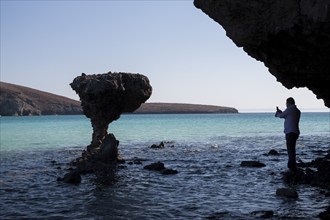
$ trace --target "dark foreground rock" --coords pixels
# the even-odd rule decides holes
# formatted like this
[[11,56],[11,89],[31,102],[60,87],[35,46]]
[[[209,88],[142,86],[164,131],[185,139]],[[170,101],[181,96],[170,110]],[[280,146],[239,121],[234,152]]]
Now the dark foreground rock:
[[211,0],[194,0],[195,6],[200,9],[218,23],[225,29],[227,35],[238,47],[242,47],[247,54],[259,61],[263,62],[271,74],[288,89],[295,87],[306,87],[312,91],[319,99],[323,99],[326,106],[330,108],[330,80],[329,76],[330,68],[330,2],[326,0],[313,1],[309,0],[270,0],[258,1],[224,0],[219,1]]
[[283,179],[286,183],[291,184],[310,184],[310,185],[319,187],[325,189],[330,190],[330,150],[327,155],[323,158],[318,158],[307,163],[299,163],[298,166],[300,167],[296,173],[288,172],[284,172],[283,175]]
[[[312,186],[319,187],[326,190],[330,191],[330,149],[326,156],[322,158],[318,158],[307,163],[298,163],[299,168],[296,173],[290,172],[283,172],[283,181],[290,185],[301,184],[308,184]],[[319,214],[320,219],[330,219],[330,205],[325,211]],[[325,195],[328,193],[324,193]]]

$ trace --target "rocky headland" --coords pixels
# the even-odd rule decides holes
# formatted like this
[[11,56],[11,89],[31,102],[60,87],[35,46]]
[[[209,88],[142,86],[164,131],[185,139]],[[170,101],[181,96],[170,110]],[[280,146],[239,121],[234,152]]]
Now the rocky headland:
[[[54,94],[19,85],[2,82],[0,82],[0,115],[5,116],[20,116],[43,115],[78,115],[83,114],[83,112],[80,101],[75,100]],[[211,105],[190,104],[176,103],[142,103],[140,107],[133,112],[127,114],[178,114],[211,113],[238,113],[237,109],[231,107],[227,107]]]
[[219,1],[209,0],[194,0],[194,5],[205,13],[224,28],[228,37],[239,47],[242,47],[247,54],[259,61],[263,62],[271,74],[288,89],[295,87],[306,87],[315,93],[317,98],[324,100],[325,106],[330,107],[330,40],[330,1],[326,0],[313,1],[307,0],[270,0],[264,1],[260,0],[256,1],[224,0]]
[[61,96],[26,87],[3,82],[0,82],[0,116],[19,116],[42,115],[69,115],[82,114],[82,110],[79,101],[74,100]]
[[201,113],[199,114],[207,113],[205,114],[222,113],[238,113],[237,109],[231,107],[227,107],[210,105],[188,104],[182,103],[143,103],[140,108],[133,112],[136,114],[197,114]]

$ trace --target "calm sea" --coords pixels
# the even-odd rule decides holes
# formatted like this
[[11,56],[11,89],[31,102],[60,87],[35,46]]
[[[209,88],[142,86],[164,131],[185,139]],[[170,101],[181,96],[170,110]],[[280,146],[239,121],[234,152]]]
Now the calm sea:
[[[56,181],[57,177],[62,177],[67,171],[67,163],[81,155],[81,151],[90,143],[92,130],[90,122],[85,116],[46,116],[24,117],[0,117],[1,140],[0,157],[0,219],[30,218],[65,219],[204,219],[254,219],[257,212],[270,210],[274,212],[275,218],[313,219],[329,205],[330,199],[319,193],[320,189],[303,185],[295,186],[300,198],[296,200],[279,198],[275,194],[277,188],[284,187],[281,172],[286,171],[287,158],[283,130],[283,120],[274,117],[273,113],[242,113],[238,114],[182,114],[160,115],[124,115],[109,126],[109,132],[113,133],[120,142],[119,149],[123,158],[129,163],[139,157],[144,164],[125,164],[115,172],[114,177],[105,183],[94,175],[83,175],[81,185],[71,185]],[[300,126],[301,134],[297,144],[297,159],[306,162],[326,154],[330,147],[330,113],[302,113]],[[143,166],[160,160],[169,168],[176,169],[179,173],[175,175],[165,176],[155,172],[144,170]],[[259,160],[267,165],[263,168],[245,168],[239,166],[242,160]],[[151,149],[150,145],[162,142],[166,143],[165,149]],[[272,148],[280,152],[279,156],[266,156]]]

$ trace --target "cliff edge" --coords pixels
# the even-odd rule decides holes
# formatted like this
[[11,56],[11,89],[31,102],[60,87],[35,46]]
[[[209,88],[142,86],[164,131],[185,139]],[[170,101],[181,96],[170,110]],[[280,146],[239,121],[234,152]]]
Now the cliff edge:
[[0,82],[0,116],[19,116],[42,115],[67,115],[82,114],[82,110],[79,101],[74,100],[61,96],[49,93],[26,87],[3,82]]

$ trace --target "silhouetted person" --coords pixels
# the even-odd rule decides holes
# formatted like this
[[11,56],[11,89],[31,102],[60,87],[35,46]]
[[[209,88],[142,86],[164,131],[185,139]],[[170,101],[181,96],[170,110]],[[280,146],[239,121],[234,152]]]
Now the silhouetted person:
[[282,112],[277,106],[277,110],[275,116],[276,117],[283,118],[285,119],[284,126],[284,132],[286,137],[286,141],[288,156],[288,167],[292,172],[296,172],[296,142],[298,138],[300,133],[299,128],[299,122],[301,113],[299,109],[297,108],[295,104],[295,100],[291,97],[286,100],[286,104],[287,108]]

